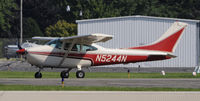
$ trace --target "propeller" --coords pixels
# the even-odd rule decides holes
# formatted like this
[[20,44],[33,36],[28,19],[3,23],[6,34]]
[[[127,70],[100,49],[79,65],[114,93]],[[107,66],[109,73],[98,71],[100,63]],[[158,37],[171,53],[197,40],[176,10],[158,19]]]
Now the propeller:
[[19,49],[19,50],[16,51],[16,53],[23,55],[25,54],[25,49],[22,48],[19,42],[19,40],[17,45]]
[[23,49],[20,44],[18,40],[18,44],[17,45],[19,49]]

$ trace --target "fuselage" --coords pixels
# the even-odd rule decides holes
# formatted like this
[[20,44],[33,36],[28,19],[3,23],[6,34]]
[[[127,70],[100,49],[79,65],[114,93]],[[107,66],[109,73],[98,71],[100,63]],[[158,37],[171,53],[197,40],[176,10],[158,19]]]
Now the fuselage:
[[[26,55],[29,63],[36,66],[41,67],[66,68],[75,68],[79,65],[82,67],[86,67],[104,65],[119,64],[123,64],[139,62],[147,61],[160,60],[169,59],[169,57],[167,57],[168,52],[154,51],[149,50],[129,49],[111,49],[102,47],[95,44],[90,45],[96,49],[92,50],[86,50],[82,49],[74,50],[70,51],[67,56],[64,60],[62,64],[58,65],[63,58],[67,51],[62,48],[56,48],[49,45],[42,45],[37,47],[33,47],[26,49],[27,53]],[[153,58],[150,57],[153,56]]]
[[77,68],[76,77],[79,78],[84,78],[85,74],[81,68],[84,67],[97,66],[102,65],[121,64],[134,63],[136,62],[153,61],[169,59],[176,56],[172,55],[173,51],[174,52],[182,34],[184,29],[188,24],[180,22],[175,22],[158,40],[150,44],[142,46],[137,47],[133,47],[121,49],[111,49],[102,47],[93,43],[104,42],[110,40],[114,36],[110,35],[102,34],[98,33],[87,35],[78,36],[53,38],[51,37],[34,37],[34,39],[38,39],[51,40],[45,45],[44,45],[22,49],[18,44],[19,50],[16,52],[26,56],[29,63],[38,67],[39,67],[39,71],[35,73],[35,78],[41,78],[42,76],[40,69],[49,67],[52,68],[69,68],[60,73],[61,78],[69,78],[69,73],[72,68]]

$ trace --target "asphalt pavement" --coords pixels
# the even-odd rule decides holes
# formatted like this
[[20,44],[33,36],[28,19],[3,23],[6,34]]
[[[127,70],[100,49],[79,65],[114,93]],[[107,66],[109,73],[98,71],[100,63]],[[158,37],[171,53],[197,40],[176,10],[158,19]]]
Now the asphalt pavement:
[[125,101],[123,100],[132,101],[199,101],[200,97],[200,92],[154,92],[150,91],[144,92],[145,91],[140,92],[138,91],[134,92],[130,91],[127,92],[123,91],[0,91],[0,101],[67,101],[65,100],[72,101],[116,101]]
[[[64,85],[67,86],[102,86],[119,87],[160,87],[179,88],[200,88],[200,79],[65,79],[64,81]],[[7,85],[61,85],[61,79],[37,79],[29,78],[25,79],[17,78],[1,78],[0,80],[0,84]]]

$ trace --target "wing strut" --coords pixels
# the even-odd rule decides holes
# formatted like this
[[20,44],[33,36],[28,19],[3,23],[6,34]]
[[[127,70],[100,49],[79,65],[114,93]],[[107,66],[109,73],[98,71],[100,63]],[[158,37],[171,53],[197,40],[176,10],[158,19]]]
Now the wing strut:
[[68,55],[70,51],[71,51],[73,46],[74,46],[75,42],[75,40],[73,40],[71,44],[70,45],[70,46],[66,52],[65,50],[65,53],[62,59],[58,65],[57,67],[60,67],[61,65],[64,61]]

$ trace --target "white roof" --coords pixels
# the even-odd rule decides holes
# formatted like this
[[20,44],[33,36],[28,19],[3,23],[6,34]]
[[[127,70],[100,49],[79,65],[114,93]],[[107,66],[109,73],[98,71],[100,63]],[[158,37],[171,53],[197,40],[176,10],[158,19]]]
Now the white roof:
[[8,47],[18,48],[17,47],[19,46],[15,45],[8,45]]
[[126,18],[124,19],[129,18],[142,18],[153,19],[168,20],[181,21],[192,22],[199,23],[200,21],[200,20],[186,19],[173,18],[161,17],[148,16],[136,15],[134,16],[128,16],[114,17],[104,18],[90,19],[76,20],[76,23],[86,22],[95,21],[110,20],[119,19],[123,19]]

